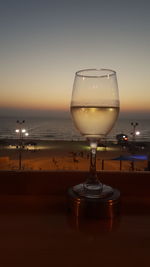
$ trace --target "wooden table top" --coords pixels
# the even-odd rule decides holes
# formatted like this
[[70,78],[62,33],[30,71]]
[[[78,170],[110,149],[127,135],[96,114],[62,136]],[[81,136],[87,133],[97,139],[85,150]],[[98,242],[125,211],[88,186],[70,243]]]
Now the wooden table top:
[[[34,191],[34,194],[21,193],[5,192],[3,186],[3,194],[0,195],[0,266],[29,266],[94,266],[150,266],[150,195],[147,190],[148,182],[145,186],[145,192],[140,193],[140,189],[136,188],[136,194],[130,194],[123,192],[121,215],[113,220],[79,220],[70,216],[66,208],[66,196],[64,193],[58,194],[46,194]],[[1,185],[4,186],[4,181]],[[127,175],[127,182],[129,178]]]

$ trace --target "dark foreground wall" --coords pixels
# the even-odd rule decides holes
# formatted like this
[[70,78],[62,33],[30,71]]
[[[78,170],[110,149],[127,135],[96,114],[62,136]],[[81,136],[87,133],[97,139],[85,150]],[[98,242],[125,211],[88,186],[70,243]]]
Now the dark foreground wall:
[[[84,181],[88,174],[87,172],[75,171],[72,172],[54,171],[0,171],[0,194],[15,194],[19,195],[23,194],[28,195],[53,195],[66,194],[67,188],[71,186],[79,183]],[[150,172],[104,172],[97,173],[103,183],[108,184],[120,190],[123,196],[142,196],[140,197],[150,196]]]
[[83,172],[25,172],[0,171],[0,178],[0,267],[6,266],[25,267],[68,266],[75,267],[79,266],[94,267],[100,266],[133,267],[150,266],[150,189],[150,172],[107,172],[99,173],[102,181],[116,187],[120,190],[123,197],[122,206],[120,215],[113,219],[107,220],[81,220],[77,217],[71,217],[66,208],[67,205],[65,195],[67,188],[72,185],[83,181],[87,173]]

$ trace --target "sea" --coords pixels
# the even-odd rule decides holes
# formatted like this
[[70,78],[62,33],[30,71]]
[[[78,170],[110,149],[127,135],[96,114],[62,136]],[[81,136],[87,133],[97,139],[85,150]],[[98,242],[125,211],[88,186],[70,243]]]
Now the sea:
[[[24,136],[24,139],[41,140],[65,140],[71,141],[86,140],[75,128],[71,119],[71,117],[65,118],[53,117],[45,118],[29,117],[22,119],[26,121],[24,123],[20,124],[17,123],[18,118],[12,117],[0,117],[0,139],[14,139],[18,138],[18,133],[17,135],[16,130],[20,127],[25,129],[29,136]],[[116,135],[121,133],[128,135],[129,140],[132,140],[133,127],[130,123],[138,123],[135,130],[140,132],[140,134],[136,136],[136,140],[141,142],[150,142],[150,119],[144,119],[133,121],[127,118],[119,118],[114,127],[111,131],[106,138],[109,141],[116,141]],[[20,119],[19,122],[23,122]]]

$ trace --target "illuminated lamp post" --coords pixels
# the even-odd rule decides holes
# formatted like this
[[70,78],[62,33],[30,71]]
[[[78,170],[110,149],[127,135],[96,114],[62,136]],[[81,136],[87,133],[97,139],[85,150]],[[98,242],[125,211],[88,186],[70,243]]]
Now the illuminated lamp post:
[[136,127],[139,125],[136,121],[136,123],[131,122],[131,126],[133,127],[133,132],[131,132],[133,142],[135,142],[135,138],[137,134],[138,135],[141,133],[138,131],[136,131]]
[[135,134],[137,136],[141,135],[140,134],[140,131],[136,131]]
[[[131,150],[133,155],[135,152],[135,146],[136,136],[140,135],[140,132],[135,130],[137,129],[136,128],[139,124],[137,122],[133,123],[132,121],[131,125],[133,128],[133,132],[131,132],[132,138],[133,143],[131,148],[133,149]],[[133,160],[131,164],[132,166],[132,170],[134,170],[134,162]]]
[[21,170],[22,166],[22,156],[23,142],[23,138],[24,134],[26,136],[30,135],[26,132],[26,129],[22,128],[22,126],[25,122],[25,120],[21,121],[17,120],[17,124],[19,124],[19,129],[16,129],[15,132],[19,134],[19,170]]

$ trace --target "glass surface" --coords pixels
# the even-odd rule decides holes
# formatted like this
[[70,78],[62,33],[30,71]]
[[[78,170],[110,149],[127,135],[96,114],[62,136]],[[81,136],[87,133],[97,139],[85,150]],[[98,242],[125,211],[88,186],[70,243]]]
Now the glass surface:
[[103,185],[99,180],[97,176],[96,169],[96,154],[97,146],[101,139],[103,138],[110,132],[116,121],[119,113],[119,97],[117,81],[116,72],[112,70],[106,69],[87,69],[76,72],[74,82],[70,109],[73,121],[75,126],[80,133],[87,139],[89,143],[91,148],[90,165],[90,170],[89,175],[87,179],[84,183],[74,186],[73,189],[76,193],[82,196],[93,198],[98,198],[103,197],[112,193],[112,188],[109,186]]

